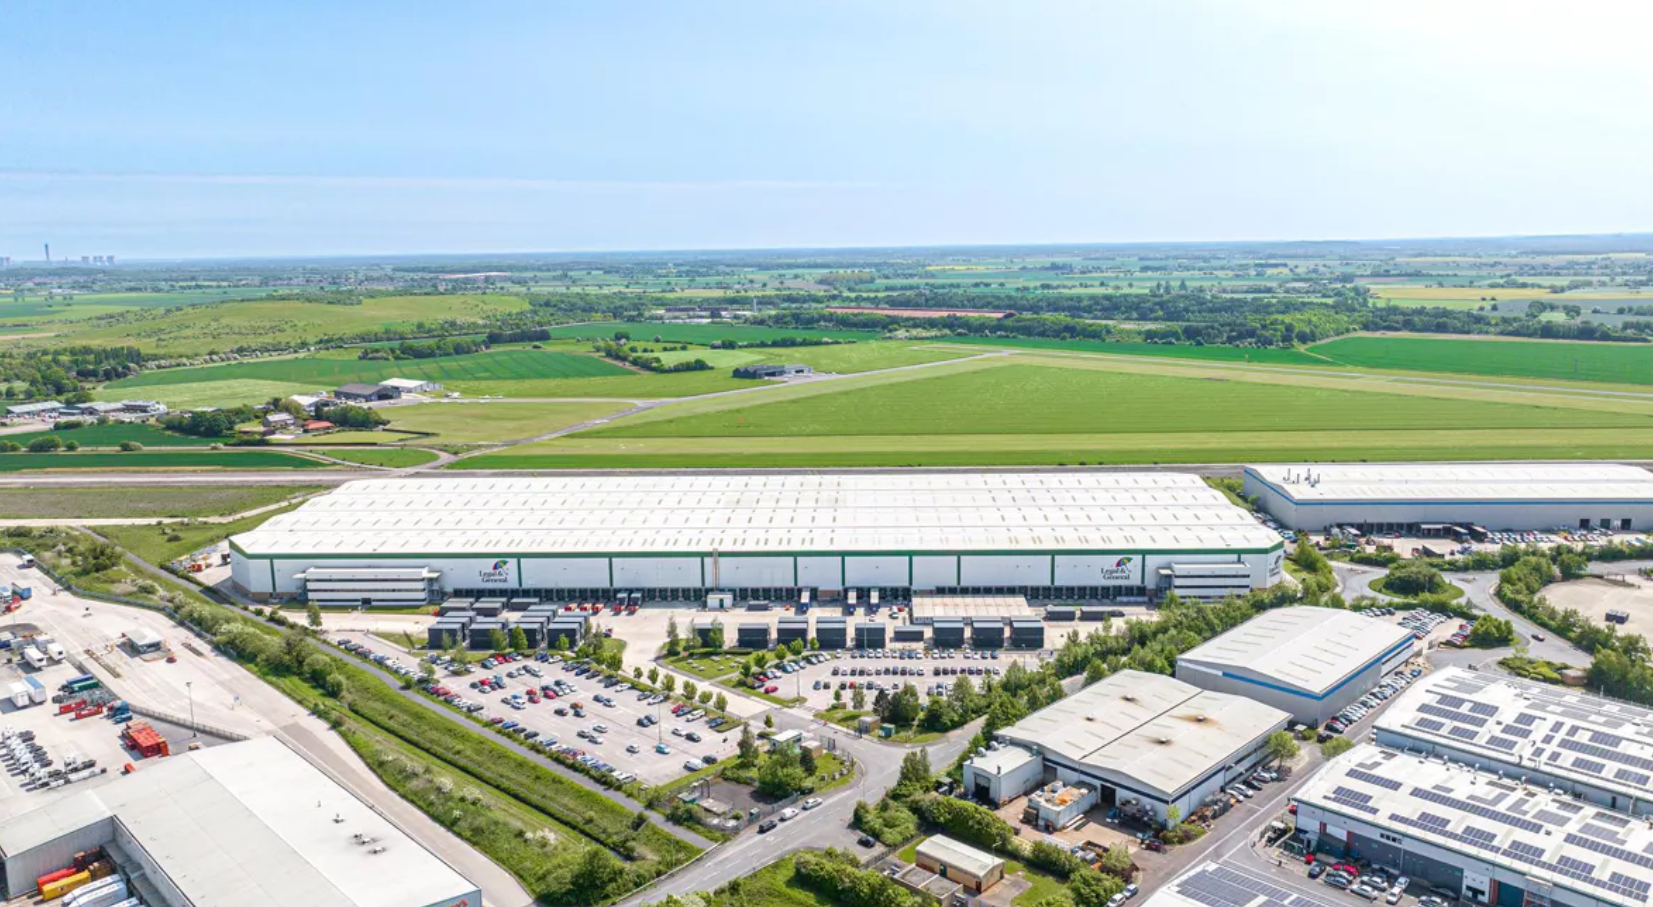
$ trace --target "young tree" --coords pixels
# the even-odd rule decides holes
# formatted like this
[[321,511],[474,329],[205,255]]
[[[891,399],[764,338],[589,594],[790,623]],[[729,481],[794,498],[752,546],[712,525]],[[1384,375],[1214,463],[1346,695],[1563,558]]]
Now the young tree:
[[652,685],[657,685],[660,677],[660,672],[658,667],[651,666],[648,671],[647,675],[649,683]]
[[709,689],[701,689],[696,698],[697,702],[702,706],[706,706],[710,704],[712,700],[713,692]]
[[565,652],[569,649],[570,641],[566,634],[560,634],[553,647],[560,652]]
[[706,639],[708,648],[721,651],[725,648],[724,628],[721,622],[714,622],[707,635]]
[[676,655],[680,649],[680,632],[674,615],[669,615],[667,627],[667,655]]
[[744,763],[749,763],[756,759],[759,753],[756,740],[749,725],[743,724],[738,744],[739,760]]
[[728,701],[726,695],[719,691],[715,697],[713,705],[714,709],[720,712],[727,712],[728,706]]
[[833,690],[833,701],[835,707],[842,707],[843,695],[843,691],[840,687]]
[[517,652],[522,652],[526,651],[530,648],[525,630],[519,626],[513,626],[509,632],[509,645],[512,651]]
[[683,690],[685,698],[692,700],[696,698],[698,690],[698,686],[693,680],[686,680],[683,684]]
[[751,662],[757,671],[761,671],[769,664],[770,656],[769,652],[759,651],[752,655]]
[[739,672],[743,679],[750,679],[755,670],[751,661],[741,661]]
[[675,675],[669,674],[665,674],[662,679],[661,686],[664,691],[669,694],[675,690],[676,684],[676,680]]
[[318,604],[314,602],[310,602],[307,606],[306,611],[307,624],[313,630],[320,630],[323,623],[322,613]]
[[1299,746],[1288,731],[1280,730],[1270,734],[1266,741],[1266,754],[1271,761],[1282,762],[1296,757],[1299,752]]
[[490,647],[493,652],[504,652],[509,644],[509,640],[505,631],[498,628],[490,630],[489,635]]
[[807,777],[812,778],[818,773],[818,765],[817,760],[811,749],[802,749],[799,753],[800,766]]
[[643,676],[643,670],[641,666],[635,666],[633,669],[633,676],[635,680],[641,680]]
[[858,687],[853,691],[852,698],[852,708],[856,711],[864,711],[866,707],[866,700],[864,688]]
[[807,645],[803,639],[794,639],[788,646],[791,655],[795,657],[803,654]]
[[913,785],[922,790],[927,790],[934,782],[933,773],[926,749],[919,748],[909,752],[903,757],[898,784]]
[[775,725],[774,718],[772,713],[765,713],[764,723],[766,728],[772,730]]
[[1165,827],[1168,829],[1175,829],[1181,824],[1182,814],[1181,808],[1174,804],[1167,806]]

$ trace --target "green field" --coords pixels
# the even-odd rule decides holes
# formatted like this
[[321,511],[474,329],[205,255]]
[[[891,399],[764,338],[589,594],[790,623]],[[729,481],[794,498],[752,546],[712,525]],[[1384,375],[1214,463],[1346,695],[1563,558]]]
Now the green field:
[[760,352],[752,350],[727,350],[699,347],[686,350],[664,351],[652,354],[669,367],[680,363],[701,360],[717,369],[729,369],[746,364],[766,361],[766,357]]
[[237,287],[229,288],[148,292],[112,292],[74,293],[47,298],[43,296],[25,296],[21,302],[12,297],[0,297],[0,321],[55,321],[86,318],[135,309],[152,309],[259,298],[273,293],[290,292],[288,288]]
[[217,486],[146,486],[108,487],[0,488],[0,519],[176,518],[226,516],[274,504],[302,494],[324,490],[325,486],[288,485],[231,487]]
[[1156,344],[1152,343],[1005,337],[961,337],[935,338],[925,343],[954,343],[970,345],[1141,356],[1225,362],[1294,365],[1332,365],[1326,359],[1311,353],[1292,349]]
[[420,443],[451,444],[494,443],[538,436],[587,421],[604,417],[625,409],[625,403],[591,401],[562,403],[524,403],[492,402],[432,403],[386,409],[384,413],[392,418],[391,428],[431,435],[415,439]]
[[443,383],[477,380],[525,380],[551,378],[578,378],[627,375],[627,370],[596,356],[514,349],[429,359],[393,361],[348,359],[312,356],[293,358],[256,360],[202,367],[151,371],[110,383],[106,388],[131,390],[215,381],[253,380],[326,387],[353,382],[374,382],[397,376]]
[[[93,392],[94,400],[117,401],[138,397],[157,400],[174,409],[187,409],[212,406],[227,407],[245,404],[252,405],[263,403],[271,399],[311,393],[326,389],[312,385],[262,380],[238,379],[234,380],[200,380],[189,383],[143,387],[118,387],[113,384],[106,385]],[[203,372],[207,369],[191,369],[187,371]]]
[[1312,352],[1351,366],[1401,370],[1653,385],[1653,344],[1633,344],[1511,340],[1448,339],[1407,336],[1357,336],[1328,341],[1309,348]]
[[390,328],[415,330],[430,334],[460,333],[455,326],[481,322],[490,316],[527,310],[528,302],[517,296],[486,294],[369,297],[356,306],[292,300],[254,300],[196,305],[174,310],[151,309],[128,311],[108,320],[55,323],[53,344],[134,345],[154,354],[193,355],[245,346],[266,347],[302,344],[329,337],[348,336]]
[[393,468],[404,468],[423,465],[439,459],[436,453],[424,450],[390,447],[392,448],[343,448],[320,451],[324,455],[331,458],[364,465]]
[[0,440],[7,440],[26,446],[34,439],[53,434],[65,441],[76,440],[83,448],[116,447],[123,441],[135,441],[147,447],[197,447],[220,443],[222,439],[200,438],[168,432],[148,423],[132,423],[112,422],[107,424],[93,424],[74,429],[58,430],[45,430],[12,434],[0,434]]
[[226,469],[231,470],[298,469],[324,468],[330,465],[316,460],[275,451],[248,449],[249,450],[106,452],[9,453],[0,455],[0,473],[49,470],[98,470],[102,471],[159,470],[193,471]]
[[645,322],[596,322],[584,324],[558,326],[551,329],[551,338],[610,339],[617,333],[624,332],[635,342],[651,342],[657,337],[662,341],[703,344],[727,340],[742,342],[757,342],[791,338],[857,340],[870,340],[878,338],[878,333],[867,331],[786,329],[750,325]]

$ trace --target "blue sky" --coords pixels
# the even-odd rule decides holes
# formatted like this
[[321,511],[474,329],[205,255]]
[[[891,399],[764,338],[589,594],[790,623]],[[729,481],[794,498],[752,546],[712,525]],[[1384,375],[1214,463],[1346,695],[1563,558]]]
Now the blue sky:
[[57,254],[150,257],[1069,242],[1352,238],[1653,230],[1653,59],[1641,44],[1653,30],[1653,5],[1632,3],[1320,2],[1246,0],[1142,2],[545,2],[291,1],[264,4],[9,0],[0,12],[0,254],[33,259],[47,240]]

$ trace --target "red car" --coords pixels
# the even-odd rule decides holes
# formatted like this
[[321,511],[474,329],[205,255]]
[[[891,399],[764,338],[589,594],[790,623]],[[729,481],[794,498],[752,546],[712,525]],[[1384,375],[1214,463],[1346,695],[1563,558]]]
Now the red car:
[[764,692],[770,694],[775,694],[778,690],[778,685],[770,684],[764,688]]

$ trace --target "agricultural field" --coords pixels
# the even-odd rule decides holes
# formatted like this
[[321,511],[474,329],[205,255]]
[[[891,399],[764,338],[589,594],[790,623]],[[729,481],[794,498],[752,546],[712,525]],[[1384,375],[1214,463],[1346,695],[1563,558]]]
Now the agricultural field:
[[228,516],[279,503],[301,495],[324,490],[327,486],[294,485],[229,487],[219,486],[146,486],[108,487],[0,488],[0,519],[198,518]]
[[16,453],[0,454],[0,473],[82,470],[87,471],[200,471],[223,470],[308,469],[326,468],[331,465],[315,459],[276,451],[255,449],[233,450],[216,450],[177,451]]
[[236,287],[230,288],[144,292],[100,292],[55,294],[51,296],[27,295],[21,298],[0,296],[0,324],[11,322],[51,322],[83,319],[137,309],[153,309],[260,298],[274,293],[291,292],[286,288]]
[[1653,344],[1594,343],[1492,339],[1468,339],[1415,336],[1358,336],[1333,340],[1310,347],[1308,351],[1347,365],[1371,368],[1478,375],[1542,378],[1641,385],[1653,385]]
[[963,337],[934,338],[925,344],[958,344],[972,346],[1013,348],[1046,351],[1067,351],[1130,356],[1140,356],[1222,362],[1286,365],[1333,365],[1327,359],[1303,351],[1291,349],[1157,344],[1153,343],[1006,337]]
[[784,329],[764,326],[698,323],[628,322],[616,321],[565,325],[551,328],[551,338],[594,339],[610,339],[617,333],[626,333],[635,342],[652,341],[658,337],[661,342],[704,344],[727,340],[742,342],[758,342],[792,338],[854,340],[873,340],[879,336],[871,331]]
[[421,433],[414,441],[421,444],[479,444],[512,441],[541,435],[584,422],[605,417],[628,408],[625,403],[610,401],[540,403],[478,402],[428,403],[381,410],[392,420],[389,427],[396,430]]
[[[142,387],[116,386],[117,382],[105,385],[91,392],[95,400],[116,402],[135,398],[157,400],[176,410],[204,407],[228,407],[260,404],[269,400],[310,393],[323,389],[313,385],[253,379],[227,379],[223,380],[201,380],[185,383]],[[178,371],[206,372],[208,367],[198,369],[182,369]]]
[[1081,464],[1325,460],[1644,457],[1653,454],[1653,401],[1624,401],[1529,392],[1420,385],[1365,376],[1236,373],[1222,366],[1046,359],[1016,356],[795,386],[764,394],[761,399],[722,397],[672,404],[589,431],[466,459],[449,468],[613,468]]
[[91,424],[78,428],[61,430],[45,429],[30,432],[0,434],[0,440],[11,441],[26,447],[32,440],[52,434],[64,441],[76,440],[82,448],[114,448],[126,441],[135,441],[146,447],[205,447],[215,443],[221,443],[223,439],[202,438],[168,432],[150,423],[111,422],[107,424]]
[[491,316],[528,309],[528,301],[516,296],[486,294],[369,297],[356,306],[292,300],[255,300],[197,305],[175,310],[134,310],[112,319],[54,325],[53,344],[135,345],[152,354],[187,356],[251,345],[268,347],[277,344],[299,345],[328,337],[390,329],[421,329],[420,333],[460,333],[438,329],[445,324],[482,323]]
[[430,451],[395,447],[381,448],[356,448],[351,447],[319,451],[322,455],[335,459],[363,465],[398,469],[424,465],[438,459],[438,454]]
[[134,391],[141,389],[213,381],[258,380],[323,388],[351,382],[370,383],[397,376],[446,384],[474,380],[527,380],[549,378],[574,378],[625,375],[628,370],[595,356],[521,349],[504,350],[427,359],[394,361],[349,359],[320,356],[254,360],[210,366],[149,371],[110,383],[106,389]]

